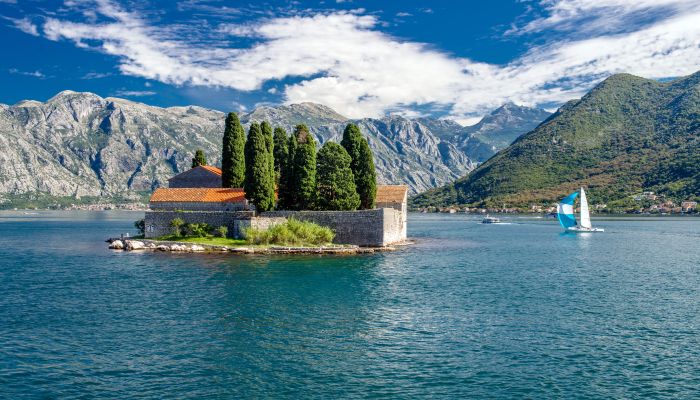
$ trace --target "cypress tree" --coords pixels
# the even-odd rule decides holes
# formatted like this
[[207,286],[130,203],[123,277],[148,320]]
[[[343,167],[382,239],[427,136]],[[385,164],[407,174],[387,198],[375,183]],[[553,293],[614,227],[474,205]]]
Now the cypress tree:
[[222,155],[222,187],[226,188],[233,187],[242,187],[245,176],[245,159],[244,150],[246,138],[244,130],[236,113],[230,112],[227,117],[225,124],[225,130],[223,138]]
[[275,175],[275,181],[278,186],[278,191],[282,189],[281,181],[282,169],[284,168],[288,155],[288,140],[286,132],[282,127],[278,127],[274,129],[274,144],[273,151]]
[[192,158],[192,168],[194,168],[198,166],[203,166],[207,165],[207,163],[205,155],[203,151],[204,150],[199,149],[197,150],[196,150],[194,158]]
[[341,143],[352,158],[351,167],[354,176],[356,188],[361,200],[360,208],[365,209],[369,209],[374,208],[376,195],[376,172],[372,152],[367,141],[362,135],[358,126],[354,124],[348,124],[345,129]]
[[246,163],[244,188],[245,196],[256,208],[257,212],[268,211],[274,207],[274,183],[272,179],[270,163],[271,159],[268,151],[269,147],[258,123],[251,123],[247,139],[245,143],[245,159]]
[[287,141],[287,155],[283,162],[281,170],[279,196],[280,208],[285,209],[295,209],[298,201],[295,187],[294,176],[295,178],[294,169],[295,157],[298,144],[296,135],[292,134],[289,137]]
[[268,122],[264,121],[261,124],[261,129],[267,148],[267,153],[269,158],[268,163],[270,170],[269,172],[272,179],[273,183],[275,183],[274,154],[274,144],[273,131],[271,126]]
[[360,150],[360,157],[357,166],[358,175],[354,177],[356,185],[361,202],[360,207],[363,209],[373,209],[375,206],[375,201],[377,188],[376,181],[376,171],[372,152],[366,139],[362,138]]
[[352,160],[350,156],[342,146],[333,142],[326,142],[318,153],[317,160],[317,208],[321,210],[355,210],[360,204],[360,198],[357,192],[352,171],[350,166]]
[[295,151],[293,166],[293,185],[291,190],[295,192],[296,200],[295,208],[304,210],[313,209],[314,205],[316,190],[316,145],[313,137],[305,125],[297,125],[294,134],[297,138],[298,146]]

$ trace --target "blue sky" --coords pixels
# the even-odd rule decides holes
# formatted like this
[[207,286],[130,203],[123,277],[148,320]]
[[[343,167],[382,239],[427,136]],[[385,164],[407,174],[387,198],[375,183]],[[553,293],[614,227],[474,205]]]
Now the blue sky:
[[79,0],[41,2],[37,1],[0,0],[0,30],[3,56],[0,60],[0,103],[12,104],[23,99],[45,100],[62,90],[89,91],[105,97],[116,96],[161,106],[194,104],[225,111],[250,110],[258,105],[311,101],[325,104],[350,117],[380,116],[391,112],[409,116],[432,115],[469,123],[505,102],[551,108],[578,97],[611,73],[626,72],[657,79],[686,75],[700,70],[700,0],[634,0],[436,1],[373,1],[351,0],[241,2],[211,0],[153,1]]

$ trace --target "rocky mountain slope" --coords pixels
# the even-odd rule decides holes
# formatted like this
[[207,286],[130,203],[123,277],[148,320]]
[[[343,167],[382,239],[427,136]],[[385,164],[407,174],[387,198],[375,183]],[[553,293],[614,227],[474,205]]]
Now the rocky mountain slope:
[[438,120],[427,118],[418,120],[430,128],[440,139],[454,145],[471,159],[480,163],[485,161],[501,150],[505,148],[521,135],[532,130],[552,114],[542,109],[516,105],[512,103],[506,103],[481,119],[478,123],[472,126],[462,127],[454,121],[446,120]]
[[507,103],[486,116],[478,124],[464,128],[464,134],[450,140],[473,159],[479,162],[484,162],[499,151],[507,147],[523,134],[532,130],[549,117],[551,113],[541,109],[515,105],[511,103]]
[[[162,108],[116,98],[102,98],[94,94],[64,91],[45,102],[26,101],[10,106],[0,104],[0,195],[7,200],[21,194],[80,197],[91,196],[106,198],[136,198],[156,187],[166,185],[169,177],[188,168],[194,149],[203,148],[211,164],[219,164],[220,143],[223,132],[224,113],[195,106]],[[474,168],[475,164],[453,144],[439,138],[422,122],[395,116],[379,119],[363,119],[357,121],[375,153],[379,182],[384,183],[406,183],[416,193],[450,182]],[[268,120],[275,126],[284,126],[290,132],[297,123],[306,123],[322,144],[327,140],[339,141],[348,119],[325,106],[311,103],[270,107],[264,106],[242,115],[241,119],[246,125],[255,120]]]
[[522,136],[511,145],[456,182],[420,195],[412,200],[415,206],[458,204],[526,206],[530,203],[543,203],[555,201],[580,186],[587,186],[593,202],[623,205],[630,201],[631,195],[646,190],[655,191],[680,200],[700,197],[700,71],[690,76],[667,82],[660,82],[625,74],[614,75],[602,82],[581,99],[569,102],[533,131]]
[[203,148],[212,156],[220,146],[223,113],[196,107],[159,108],[115,98],[102,98],[94,94],[64,91],[44,103],[33,101],[24,101],[12,106],[0,105],[0,185],[0,194],[15,194],[35,192],[56,196],[95,196],[134,195],[140,191],[149,191],[154,187],[166,184],[169,176],[184,169],[189,162],[194,149]]

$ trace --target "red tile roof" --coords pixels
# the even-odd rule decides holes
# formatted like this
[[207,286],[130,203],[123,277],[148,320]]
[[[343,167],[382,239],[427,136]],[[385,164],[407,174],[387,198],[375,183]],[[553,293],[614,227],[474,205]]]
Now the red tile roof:
[[404,185],[377,185],[377,191],[375,201],[377,203],[402,203],[406,196],[408,190],[408,186]]
[[231,203],[245,202],[244,192],[242,188],[159,188],[154,191],[149,202],[208,202]]

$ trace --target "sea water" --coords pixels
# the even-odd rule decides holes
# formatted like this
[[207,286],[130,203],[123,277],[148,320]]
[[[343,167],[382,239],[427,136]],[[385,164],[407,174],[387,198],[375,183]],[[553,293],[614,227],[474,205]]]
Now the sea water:
[[614,218],[593,220],[605,233],[563,234],[555,220],[504,216],[509,225],[484,225],[476,215],[409,215],[409,235],[416,243],[396,252],[355,256],[248,256],[108,251],[105,238],[133,231],[133,222],[143,214],[123,212],[0,212],[0,398],[266,398],[439,397],[462,398],[694,398],[700,394],[700,218]]

